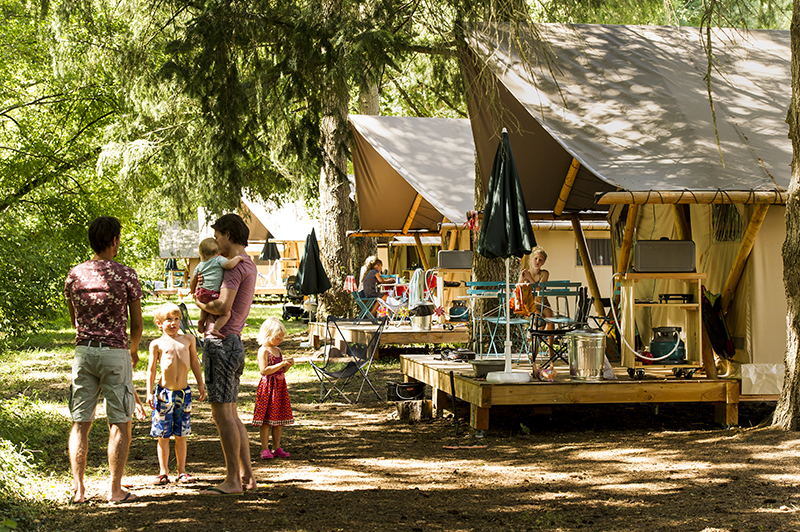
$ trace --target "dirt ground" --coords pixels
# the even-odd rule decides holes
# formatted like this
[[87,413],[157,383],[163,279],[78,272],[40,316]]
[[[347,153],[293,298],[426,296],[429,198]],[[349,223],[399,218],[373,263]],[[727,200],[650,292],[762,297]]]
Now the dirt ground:
[[[41,531],[239,531],[243,530],[330,531],[370,530],[453,531],[586,530],[609,531],[800,531],[800,475],[796,453],[799,434],[755,427],[774,407],[774,403],[745,403],[740,406],[741,428],[723,429],[713,424],[713,407],[701,404],[661,405],[656,413],[649,404],[555,407],[550,415],[535,415],[530,408],[492,409],[492,426],[480,440],[468,431],[468,408],[462,404],[458,434],[452,415],[412,424],[396,420],[395,407],[369,394],[358,404],[302,402],[319,390],[313,383],[289,386],[297,424],[284,430],[283,447],[293,455],[288,459],[259,461],[258,431],[249,425],[253,463],[260,487],[237,497],[210,497],[199,490],[219,482],[223,475],[223,458],[207,404],[195,402],[188,468],[198,482],[189,487],[172,483],[161,488],[151,485],[158,466],[154,446],[145,422],[136,422],[125,483],[140,497],[134,504],[110,506],[103,501],[103,484],[90,484],[88,504],[60,507],[39,523]],[[401,379],[398,371],[381,371],[371,375],[379,392],[386,395],[386,381]],[[242,402],[253,401],[257,382],[243,382]],[[290,354],[300,338],[285,341],[284,350]],[[101,464],[105,457],[99,448],[89,459]],[[240,406],[240,414],[247,423],[251,412]],[[453,446],[482,448],[446,449]]]

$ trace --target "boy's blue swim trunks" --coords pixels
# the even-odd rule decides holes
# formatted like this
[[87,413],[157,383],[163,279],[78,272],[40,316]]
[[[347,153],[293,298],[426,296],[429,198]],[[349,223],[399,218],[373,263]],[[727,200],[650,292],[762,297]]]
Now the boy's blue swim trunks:
[[184,437],[191,434],[191,422],[190,418],[191,408],[191,392],[190,387],[180,390],[169,390],[157,384],[155,394],[152,415],[151,436],[161,438],[170,438],[171,436]]

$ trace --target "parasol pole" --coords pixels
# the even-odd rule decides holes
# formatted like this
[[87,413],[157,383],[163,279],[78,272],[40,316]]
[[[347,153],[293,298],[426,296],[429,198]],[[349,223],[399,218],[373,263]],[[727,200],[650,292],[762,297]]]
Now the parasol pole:
[[506,279],[505,288],[505,295],[506,293],[505,302],[506,307],[504,310],[506,318],[506,333],[504,345],[505,363],[504,372],[508,373],[512,372],[512,359],[511,348],[512,344],[510,336],[510,318],[509,320],[510,310],[509,306],[510,298],[510,286],[509,279],[510,275],[509,262],[508,256],[505,260]]

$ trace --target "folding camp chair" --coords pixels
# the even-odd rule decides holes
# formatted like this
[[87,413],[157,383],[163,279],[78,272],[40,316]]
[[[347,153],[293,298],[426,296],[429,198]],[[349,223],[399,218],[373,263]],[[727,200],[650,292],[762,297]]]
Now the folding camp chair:
[[[534,361],[542,344],[547,346],[551,355],[542,366],[546,366],[560,359],[568,364],[568,346],[566,342],[566,333],[586,327],[593,300],[587,293],[587,288],[578,283],[560,282],[554,282],[540,283],[540,288],[537,293],[538,303],[537,313],[532,317],[530,332],[533,344]],[[556,304],[548,306],[553,312],[553,316],[549,317],[544,315],[545,304],[546,300]],[[567,304],[563,312],[559,305],[560,300]],[[552,325],[552,329],[547,326]]]
[[378,305],[377,313],[379,317],[388,317],[388,324],[398,327],[406,322],[410,323],[408,304],[408,300],[401,301],[400,307],[394,308],[382,299],[376,298]]
[[196,343],[196,347],[198,351],[202,350],[203,344],[202,340],[197,336],[195,327],[192,323],[188,310],[185,303],[181,303],[178,305],[182,315],[180,323],[180,328],[184,334],[190,334],[195,337]]
[[372,309],[378,299],[376,298],[361,297],[357,291],[351,292],[357,306],[356,319],[359,320],[367,320],[375,324],[378,322],[377,317],[373,314]]
[[[315,362],[312,358],[309,362],[320,381],[320,401],[324,402],[334,391],[339,393],[348,403],[353,403],[346,393],[344,388],[353,380],[362,379],[355,402],[359,402],[365,383],[373,391],[379,400],[383,400],[369,379],[369,370],[380,341],[381,334],[388,320],[384,318],[377,320],[377,328],[366,343],[347,342],[339,324],[348,323],[354,323],[354,321],[328,315],[326,330],[324,354],[321,362]],[[339,351],[332,349],[335,342],[340,347],[341,353],[340,357],[331,356],[331,352]]]

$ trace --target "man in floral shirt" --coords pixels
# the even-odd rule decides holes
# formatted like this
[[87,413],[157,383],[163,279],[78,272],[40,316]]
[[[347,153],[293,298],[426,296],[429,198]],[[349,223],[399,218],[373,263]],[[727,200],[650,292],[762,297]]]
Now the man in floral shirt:
[[[92,259],[71,269],[65,281],[65,292],[71,323],[76,327],[76,344],[73,364],[70,406],[73,423],[69,441],[69,453],[74,481],[72,501],[78,503],[85,501],[84,475],[88,448],[88,435],[94,416],[96,404],[101,391],[106,401],[106,409],[109,426],[108,457],[111,478],[107,498],[110,503],[131,502],[136,499],[135,495],[122,489],[122,479],[131,439],[132,415],[136,406],[135,392],[132,381],[132,371],[138,360],[138,347],[144,329],[141,306],[142,290],[136,273],[133,269],[113,261],[119,249],[121,229],[120,221],[113,217],[99,217],[90,224],[88,236],[94,255]],[[126,332],[130,315],[130,339]]]

